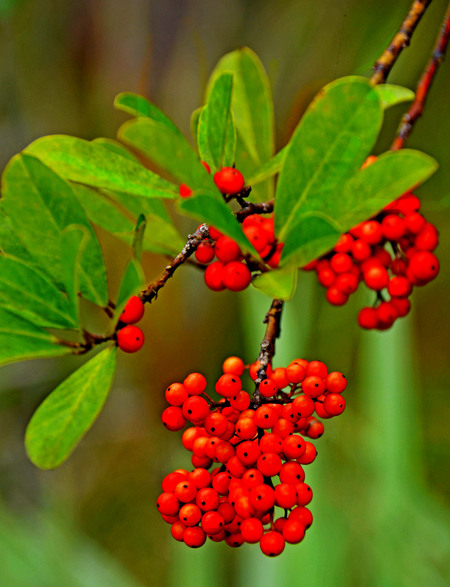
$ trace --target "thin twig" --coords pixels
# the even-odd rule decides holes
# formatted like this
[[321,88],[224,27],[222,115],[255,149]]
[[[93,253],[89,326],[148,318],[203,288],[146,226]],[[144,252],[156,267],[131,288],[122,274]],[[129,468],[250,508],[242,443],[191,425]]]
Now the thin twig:
[[281,330],[280,327],[281,315],[284,303],[281,299],[274,299],[269,310],[266,315],[264,321],[267,324],[265,334],[260,346],[260,352],[258,357],[259,367],[257,374],[257,378],[255,381],[256,390],[252,398],[252,406],[256,407],[262,404],[264,399],[258,390],[260,382],[267,378],[267,369],[275,353],[275,341],[280,335]]
[[255,214],[262,214],[269,213],[273,212],[274,208],[274,199],[264,202],[256,203],[248,202],[247,201],[245,207],[235,213],[238,222],[242,223],[245,218],[250,215]]
[[167,265],[159,277],[152,283],[148,285],[146,289],[141,292],[140,297],[143,302],[150,302],[157,297],[157,293],[174,273],[176,269],[186,262],[189,257],[193,254],[200,243],[204,240],[209,238],[209,229],[206,224],[202,224],[193,234],[188,236],[188,240],[180,253],[175,257],[171,263]]
[[392,68],[403,49],[409,46],[412,35],[415,29],[428,6],[432,0],[415,0],[412,5],[408,14],[397,33],[394,37],[389,45],[374,65],[374,73],[370,80],[373,85],[385,82]]
[[402,118],[397,135],[392,144],[391,150],[398,150],[403,147],[417,120],[422,114],[430,89],[438,68],[440,64],[443,60],[448,43],[450,34],[450,4],[449,6],[431,56],[417,86],[416,95],[415,99],[409,110]]

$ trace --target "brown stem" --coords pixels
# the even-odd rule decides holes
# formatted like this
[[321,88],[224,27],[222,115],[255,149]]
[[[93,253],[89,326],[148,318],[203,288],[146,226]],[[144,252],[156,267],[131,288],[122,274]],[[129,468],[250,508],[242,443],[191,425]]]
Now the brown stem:
[[443,60],[448,43],[450,34],[450,5],[449,5],[432,54],[420,79],[417,87],[415,100],[406,114],[402,118],[396,137],[391,146],[391,150],[398,150],[403,147],[417,120],[422,114],[430,89],[438,68],[440,64]]
[[152,283],[148,285],[146,289],[141,292],[140,297],[143,302],[150,302],[157,297],[157,293],[174,273],[176,269],[186,262],[188,258],[192,255],[200,243],[201,242],[209,237],[209,230],[207,224],[202,224],[193,234],[188,236],[188,240],[180,253],[174,258],[172,262],[168,264],[158,278]]
[[257,203],[246,202],[245,207],[235,213],[238,222],[242,223],[245,218],[250,215],[255,214],[262,214],[269,213],[273,212],[274,208],[274,199],[265,202]]
[[412,35],[415,29],[428,6],[432,0],[415,0],[412,5],[408,14],[397,33],[394,37],[389,45],[374,65],[374,72],[370,80],[373,85],[385,82],[392,68],[403,49],[409,46]]
[[61,339],[58,339],[58,344],[69,347],[73,349],[73,354],[78,355],[84,354],[90,351],[94,347],[105,342],[109,341],[114,340],[114,335],[112,334],[104,336],[100,335],[96,335],[87,331],[83,329],[83,337],[84,341],[82,342],[69,341]]
[[255,381],[256,390],[252,398],[252,405],[256,407],[262,404],[264,399],[258,390],[260,382],[267,378],[267,368],[271,361],[275,353],[275,341],[280,335],[281,330],[280,327],[281,316],[284,302],[279,299],[274,299],[269,310],[266,315],[264,321],[267,324],[265,334],[260,346],[260,352],[258,357],[259,367],[257,374],[257,378]]

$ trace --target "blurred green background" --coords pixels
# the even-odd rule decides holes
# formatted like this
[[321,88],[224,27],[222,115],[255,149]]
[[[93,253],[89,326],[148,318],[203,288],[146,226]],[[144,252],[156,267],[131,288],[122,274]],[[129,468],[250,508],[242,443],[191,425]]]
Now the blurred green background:
[[[268,560],[249,544],[237,550],[215,543],[193,552],[170,538],[170,528],[161,521],[154,508],[162,477],[177,466],[189,466],[188,456],[180,448],[180,435],[168,433],[160,424],[164,387],[197,370],[214,380],[225,356],[238,353],[248,362],[255,360],[264,330],[262,319],[271,301],[254,291],[239,294],[207,292],[200,274],[188,266],[179,272],[148,310],[145,319],[146,347],[136,356],[121,356],[118,375],[103,413],[67,463],[54,472],[39,472],[27,459],[23,446],[24,429],[36,405],[81,362],[76,358],[19,363],[0,370],[0,586],[236,586],[302,585],[360,587],[441,587],[450,584],[449,558],[448,383],[450,251],[450,172],[448,151],[450,78],[448,61],[440,69],[424,114],[407,144],[438,158],[442,168],[418,191],[426,216],[439,227],[441,272],[437,281],[414,293],[412,314],[386,333],[361,332],[356,325],[356,311],[364,302],[364,294],[356,295],[345,308],[330,308],[311,274],[301,274],[297,296],[286,308],[275,367],[301,356],[322,361],[348,375],[347,410],[340,418],[327,422],[325,436],[317,442],[319,457],[305,472],[315,494],[312,506],[315,521],[303,544],[289,547],[278,560]],[[221,54],[246,44],[260,55],[272,82],[275,105],[278,147],[283,146],[315,91],[334,78],[353,73],[369,75],[370,67],[400,25],[411,0],[247,0],[135,0],[126,3],[120,0],[0,0],[0,166],[34,139],[45,134],[66,133],[89,139],[99,136],[112,137],[125,116],[112,109],[113,96],[122,91],[137,91],[153,100],[189,135],[189,115],[200,103],[208,75]],[[388,81],[413,88],[427,59],[446,8],[446,0],[434,0],[420,24],[410,48],[404,52]],[[99,231],[114,293],[128,254],[119,242]],[[399,105],[389,111],[376,153],[388,147],[404,107]],[[165,260],[148,254],[144,264],[149,281],[159,273]],[[187,233],[193,226],[185,221],[180,228]]]

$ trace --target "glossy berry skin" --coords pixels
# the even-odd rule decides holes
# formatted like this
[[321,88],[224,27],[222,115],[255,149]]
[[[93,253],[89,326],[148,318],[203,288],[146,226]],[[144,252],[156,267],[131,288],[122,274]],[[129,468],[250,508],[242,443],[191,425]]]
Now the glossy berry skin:
[[236,169],[232,167],[223,167],[218,171],[214,175],[214,181],[221,193],[226,194],[234,194],[240,192],[243,188],[245,184],[244,178],[241,172]]
[[132,296],[127,302],[120,316],[120,321],[126,324],[133,324],[141,320],[144,314],[145,308],[144,304],[141,299],[137,296]]
[[246,264],[242,263],[239,261],[233,261],[226,264],[223,271],[223,283],[229,290],[237,292],[237,291],[241,291],[247,288],[251,281],[251,274]]
[[261,550],[264,554],[268,556],[273,557],[280,555],[283,551],[285,547],[285,540],[281,534],[274,531],[270,531],[263,535],[260,541],[260,546]]
[[132,353],[136,352],[141,349],[144,343],[144,335],[141,329],[134,325],[127,325],[119,330],[117,333],[117,343],[120,349],[128,353]]

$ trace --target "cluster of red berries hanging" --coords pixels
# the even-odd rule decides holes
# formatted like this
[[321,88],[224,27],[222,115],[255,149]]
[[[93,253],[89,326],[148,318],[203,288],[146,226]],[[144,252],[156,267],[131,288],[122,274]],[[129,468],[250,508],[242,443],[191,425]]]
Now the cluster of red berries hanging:
[[[206,285],[213,291],[221,291],[227,289],[234,291],[242,291],[248,287],[252,277],[250,268],[247,263],[237,242],[222,233],[213,227],[210,227],[210,239],[201,243],[196,249],[195,256],[198,262],[208,266],[205,271],[204,277]],[[272,268],[278,266],[282,250],[282,244],[277,243],[274,233],[274,222],[273,217],[262,217],[256,213],[245,218],[242,224],[243,232],[258,253],[262,261]],[[214,174],[214,181],[220,192],[226,196],[231,196],[241,193],[245,186],[245,181],[241,172],[233,167],[224,167]],[[193,191],[185,184],[180,185],[180,196],[189,197]],[[210,169],[207,163],[202,162],[209,173]]]
[[[170,405],[162,414],[162,422],[169,431],[180,431],[188,422],[194,424],[182,433],[182,445],[192,453],[193,470],[178,469],[167,475],[162,482],[163,493],[157,498],[157,507],[164,520],[170,524],[173,537],[191,547],[201,547],[208,537],[215,542],[223,541],[235,548],[245,543],[259,543],[261,551],[268,556],[277,556],[284,550],[286,542],[292,544],[299,543],[312,523],[312,512],[306,507],[312,499],[312,490],[305,482],[304,466],[313,462],[317,454],[314,444],[304,438],[317,439],[323,434],[324,424],[313,416],[314,412],[322,419],[340,415],[345,410],[345,401],[341,394],[346,387],[346,378],[339,372],[328,373],[326,365],[319,361],[295,360],[285,368],[267,369],[267,378],[261,381],[253,397],[242,389],[241,377],[247,367],[239,357],[229,357],[223,364],[223,374],[215,384],[215,390],[220,397],[219,401],[212,400],[206,392],[207,380],[199,373],[190,373],[182,383],[173,383],[166,389],[165,396]],[[256,381],[259,367],[258,361],[249,367],[251,377]]]
[[[241,291],[247,288],[252,280],[251,271],[246,261],[243,257],[240,247],[232,238],[222,234],[211,226],[209,230],[211,239],[200,243],[195,252],[195,256],[198,262],[204,264],[209,264],[204,273],[205,284],[213,291],[220,291],[227,289],[234,291]],[[254,214],[245,218],[242,225],[244,233],[264,262],[269,266],[273,268],[278,265],[281,255],[282,245],[277,244],[274,233],[274,222],[273,217],[264,217]]]
[[130,353],[134,353],[141,349],[144,343],[144,335],[141,329],[137,326],[135,324],[141,320],[144,314],[145,309],[144,304],[138,296],[132,296],[127,302],[120,316],[116,334],[117,342],[118,347],[125,352]]
[[388,205],[374,218],[360,224],[341,237],[332,252],[309,264],[303,269],[316,271],[319,283],[327,288],[326,299],[333,305],[342,305],[346,303],[350,295],[356,291],[360,282],[376,292],[376,299],[373,307],[364,307],[359,311],[358,322],[362,328],[384,330],[390,328],[397,318],[406,316],[410,310],[411,304],[409,298],[415,286],[422,286],[435,279],[439,271],[439,261],[433,253],[438,244],[438,230],[420,214],[420,201],[413,193],[407,193]]

